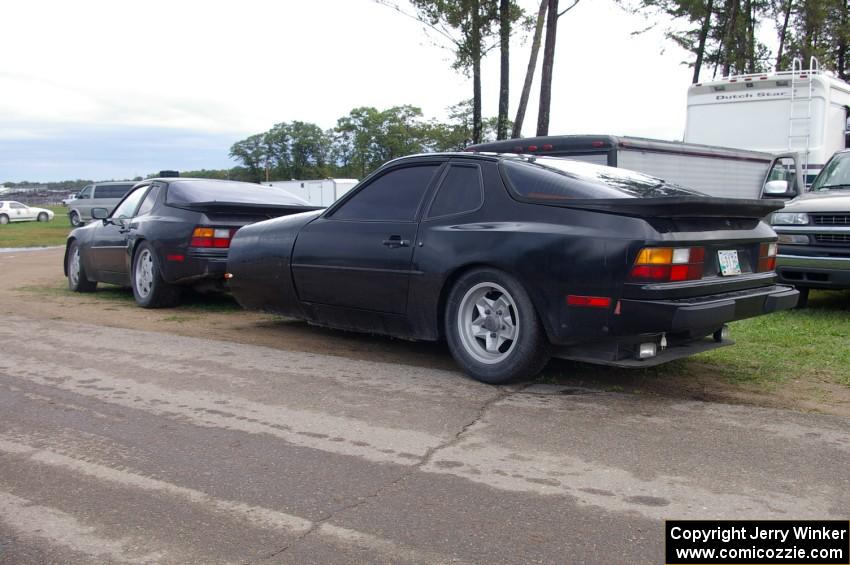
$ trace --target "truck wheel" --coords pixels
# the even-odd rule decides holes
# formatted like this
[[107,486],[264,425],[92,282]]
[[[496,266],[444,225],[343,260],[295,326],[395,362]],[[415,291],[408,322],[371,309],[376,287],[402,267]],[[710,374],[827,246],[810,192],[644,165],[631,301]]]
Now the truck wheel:
[[796,308],[799,309],[804,309],[808,307],[809,294],[810,288],[806,287],[796,287],[799,292],[799,296],[798,301]]
[[69,215],[69,220],[72,226],[75,227],[79,227],[83,225],[83,224],[77,211],[72,211]]
[[76,292],[85,293],[96,291],[97,282],[90,281],[87,277],[81,257],[78,243],[76,241],[71,244],[67,254],[66,265],[69,290]]
[[180,288],[165,282],[162,278],[158,259],[151,245],[146,242],[142,242],[137,249],[133,261],[133,266],[131,280],[134,297],[137,304],[144,308],[158,308],[173,307],[179,302],[180,294]]
[[464,274],[454,285],[447,300],[445,316],[445,330],[449,347],[454,358],[467,374],[480,381],[490,384],[500,384],[533,377],[539,373],[550,358],[547,338],[528,294],[519,282],[512,275],[493,269],[478,269]]

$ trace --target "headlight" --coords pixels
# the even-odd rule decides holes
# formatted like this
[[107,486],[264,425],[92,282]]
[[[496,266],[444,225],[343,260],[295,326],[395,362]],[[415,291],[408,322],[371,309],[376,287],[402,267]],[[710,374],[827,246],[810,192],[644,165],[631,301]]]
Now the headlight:
[[808,235],[792,234],[786,234],[778,234],[778,243],[782,244],[799,245],[808,245],[810,241]]
[[809,223],[809,216],[805,213],[780,213],[782,212],[773,214],[771,221],[771,225],[804,225]]

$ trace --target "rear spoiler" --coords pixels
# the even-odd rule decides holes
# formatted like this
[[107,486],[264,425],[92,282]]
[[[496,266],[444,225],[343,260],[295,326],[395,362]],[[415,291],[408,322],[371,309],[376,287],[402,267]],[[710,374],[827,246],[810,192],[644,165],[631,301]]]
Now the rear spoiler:
[[784,207],[784,202],[776,200],[723,198],[696,196],[680,196],[676,197],[605,199],[547,200],[523,199],[533,203],[646,218],[705,217],[734,218],[746,218],[759,219]]
[[255,203],[237,202],[215,201],[207,201],[205,202],[181,203],[166,203],[170,206],[194,211],[207,212],[216,212],[249,213],[260,214],[265,213],[273,215],[283,215],[325,209],[321,206],[289,204]]

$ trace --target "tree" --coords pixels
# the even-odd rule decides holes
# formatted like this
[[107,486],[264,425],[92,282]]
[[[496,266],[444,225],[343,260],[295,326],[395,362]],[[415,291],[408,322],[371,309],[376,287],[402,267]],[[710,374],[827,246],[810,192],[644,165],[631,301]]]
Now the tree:
[[617,0],[627,9],[653,19],[654,23],[639,33],[652,29],[661,23],[666,24],[665,37],[692,55],[694,59],[683,62],[694,69],[692,83],[699,82],[704,66],[713,65],[715,76],[718,70],[724,75],[760,72],[768,68],[769,49],[756,39],[759,23],[771,13],[771,3],[767,0]]
[[537,135],[542,136],[548,135],[551,103],[551,93],[558,19],[577,5],[580,0],[574,0],[569,7],[559,12],[559,0],[548,0],[546,23],[546,34],[544,46],[544,54],[541,73],[541,84],[538,114]]
[[422,119],[422,110],[414,106],[404,105],[380,111],[372,107],[362,107],[353,109],[348,115],[339,119],[335,130],[334,153],[338,164],[347,175],[362,177],[388,160],[405,155],[424,152],[430,150],[429,131],[431,126]]
[[513,138],[521,137],[521,132],[526,112],[534,75],[537,64],[537,60],[542,37],[542,33],[548,6],[548,0],[541,0],[536,21],[534,34],[532,40],[531,51],[518,107],[511,136]]
[[509,103],[510,79],[509,67],[511,28],[513,21],[513,12],[516,5],[510,0],[500,0],[499,7],[500,39],[500,84],[498,110],[497,139],[507,139]]
[[777,24],[783,49],[778,55],[776,64],[777,68],[789,68],[794,57],[802,58],[803,68],[808,68],[812,57],[817,58],[821,66],[835,70],[839,77],[845,79],[850,76],[850,52],[850,26],[848,22],[848,0],[787,0],[787,4],[781,4],[785,11],[775,10],[776,14],[781,14],[782,24]]
[[493,36],[495,23],[499,21],[499,4],[493,0],[409,0],[415,10],[415,14],[409,14],[400,8],[397,3],[387,0],[374,0],[379,3],[392,8],[404,15],[415,19],[425,25],[426,29],[436,33],[452,47],[455,57],[452,67],[473,78],[473,140],[480,140],[482,131],[481,110],[481,62],[484,57],[497,44],[487,41]]
[[709,34],[711,27],[714,4],[714,0],[706,0],[705,8],[700,15],[702,21],[700,29],[695,54],[694,71],[692,81],[693,84],[698,83],[704,57]]
[[242,162],[249,172],[249,176],[253,182],[260,182],[263,178],[262,172],[265,168],[268,156],[268,148],[265,134],[255,134],[243,140],[234,143],[229,152],[230,157]]

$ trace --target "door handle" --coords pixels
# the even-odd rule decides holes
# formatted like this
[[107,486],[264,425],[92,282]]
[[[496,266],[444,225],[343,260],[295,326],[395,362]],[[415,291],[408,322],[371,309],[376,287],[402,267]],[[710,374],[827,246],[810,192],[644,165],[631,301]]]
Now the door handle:
[[407,247],[410,245],[410,241],[401,239],[401,236],[392,236],[388,239],[383,240],[383,245],[392,248]]

